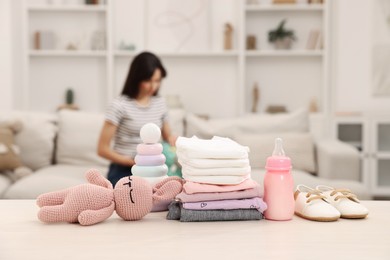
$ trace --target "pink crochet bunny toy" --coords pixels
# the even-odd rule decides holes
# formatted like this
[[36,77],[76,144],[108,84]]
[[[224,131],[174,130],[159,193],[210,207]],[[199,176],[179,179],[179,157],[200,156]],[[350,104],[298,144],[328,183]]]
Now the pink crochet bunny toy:
[[82,225],[92,225],[103,221],[111,216],[115,210],[123,220],[139,220],[151,211],[153,205],[166,201],[173,200],[182,190],[183,180],[177,177],[169,177],[158,183],[152,188],[149,182],[140,177],[134,176],[125,177],[119,180],[113,189],[112,184],[95,169],[91,169],[86,172],[86,178],[89,183],[80,185],[63,190],[40,195],[37,199],[37,205],[41,208],[38,213],[38,218],[44,222],[62,222],[79,223]]

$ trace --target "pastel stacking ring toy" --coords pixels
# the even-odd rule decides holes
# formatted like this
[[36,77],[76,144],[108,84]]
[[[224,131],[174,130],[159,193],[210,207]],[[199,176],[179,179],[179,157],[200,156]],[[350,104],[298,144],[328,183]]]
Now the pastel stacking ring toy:
[[146,144],[142,143],[144,144],[138,144],[137,147],[137,154],[142,155],[158,155],[162,154],[163,148],[162,144],[158,143],[152,144]]
[[160,138],[161,134],[161,131],[159,127],[155,124],[151,123],[147,123],[141,128],[140,132],[140,136],[144,144],[154,144],[158,142]]
[[159,177],[166,176],[168,171],[168,167],[164,164],[163,165],[155,166],[143,166],[135,165],[132,167],[132,171],[133,175],[143,177]]
[[136,155],[134,159],[134,160],[137,165],[150,166],[157,166],[165,164],[166,160],[166,157],[162,154],[158,154],[160,155]]
[[[167,176],[162,176],[160,177],[141,177],[144,179],[149,182],[152,186],[154,186],[161,181],[167,178]],[[158,210],[153,210],[152,208],[152,211],[160,211]],[[168,208],[164,209],[165,210]]]
[[163,148],[162,144],[158,143],[161,136],[161,131],[159,127],[155,124],[151,123],[147,123],[141,128],[140,132],[140,136],[142,140],[143,144],[138,144],[137,149],[137,154],[134,159],[135,163],[131,170],[133,175],[150,179],[155,178],[167,177],[168,169],[167,165],[165,163],[167,158],[162,154]]
[[[168,168],[166,164],[166,157],[162,154],[163,150],[163,145],[157,142],[160,140],[161,135],[161,131],[159,127],[152,123],[148,123],[143,126],[140,131],[140,136],[142,140],[143,144],[138,144],[137,149],[137,154],[134,159],[135,163],[132,168],[132,174],[143,178],[149,182],[153,186],[164,179],[167,178]],[[153,205],[152,211],[166,211],[168,208],[168,206],[171,201],[168,200],[159,202]]]

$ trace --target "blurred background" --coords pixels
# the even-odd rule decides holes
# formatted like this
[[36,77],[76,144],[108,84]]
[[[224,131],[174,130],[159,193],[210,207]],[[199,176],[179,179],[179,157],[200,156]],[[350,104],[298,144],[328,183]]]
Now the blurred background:
[[[385,111],[390,109],[388,80],[383,72],[387,69],[386,62],[390,9],[388,1],[378,0],[307,1],[269,0],[244,1],[228,0],[145,0],[98,0],[94,1],[74,0],[1,0],[1,85],[2,93],[0,103],[2,109],[25,109],[53,111],[63,102],[66,91],[72,89],[78,106],[85,111],[104,111],[105,105],[120,92],[132,57],[143,50],[148,50],[160,55],[170,74],[163,84],[162,92],[173,104],[179,101],[187,109],[197,113],[220,117],[234,116],[253,111],[264,112],[273,108],[290,111],[302,106],[311,106],[313,111],[333,114],[375,111]],[[269,33],[276,30],[284,19],[284,30],[292,33],[293,40],[285,46],[270,41]],[[254,105],[254,89],[258,89],[258,102]],[[375,78],[375,72],[383,75]]]
[[[230,118],[252,113],[256,114],[290,112],[303,107],[309,109],[311,117],[321,122],[319,129],[324,137],[340,139],[355,146],[360,151],[365,177],[378,172],[375,187],[384,182],[390,184],[390,1],[384,0],[144,0],[0,0],[0,111],[24,110],[53,113],[64,107],[90,112],[103,113],[108,103],[121,92],[132,57],[145,50],[158,54],[169,74],[163,82],[161,92],[171,108],[180,108],[206,118]],[[390,194],[388,186],[384,194]]]

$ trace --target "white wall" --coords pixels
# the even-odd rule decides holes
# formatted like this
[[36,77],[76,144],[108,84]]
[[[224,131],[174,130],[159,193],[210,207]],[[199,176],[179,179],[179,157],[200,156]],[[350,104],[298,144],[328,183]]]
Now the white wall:
[[11,0],[0,0],[0,33],[2,40],[0,40],[0,110],[8,110],[13,108],[13,90],[12,79],[13,75],[12,70],[12,56],[11,33]]
[[384,96],[380,97],[372,95],[372,48],[374,36],[373,20],[378,18],[373,11],[373,6],[379,4],[379,0],[340,0],[334,1],[335,7],[333,16],[336,21],[334,28],[335,44],[335,67],[333,70],[335,74],[333,93],[333,108],[334,112],[346,112],[365,111],[376,112],[390,111],[390,96]]

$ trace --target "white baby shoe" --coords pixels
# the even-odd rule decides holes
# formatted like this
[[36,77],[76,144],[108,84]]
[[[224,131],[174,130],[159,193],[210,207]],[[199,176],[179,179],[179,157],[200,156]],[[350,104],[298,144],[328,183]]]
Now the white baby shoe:
[[355,195],[351,191],[347,189],[335,189],[331,187],[323,185],[319,185],[315,188],[323,193],[321,194],[326,197],[327,201],[337,209],[341,213],[341,218],[354,219],[365,218],[368,214],[368,209],[362,205]]
[[296,190],[294,194],[295,202],[295,214],[303,218],[316,221],[321,221],[326,222],[339,220],[340,216],[340,212],[334,207],[327,202],[325,196],[322,195],[320,191],[308,187],[304,185],[298,185]]

